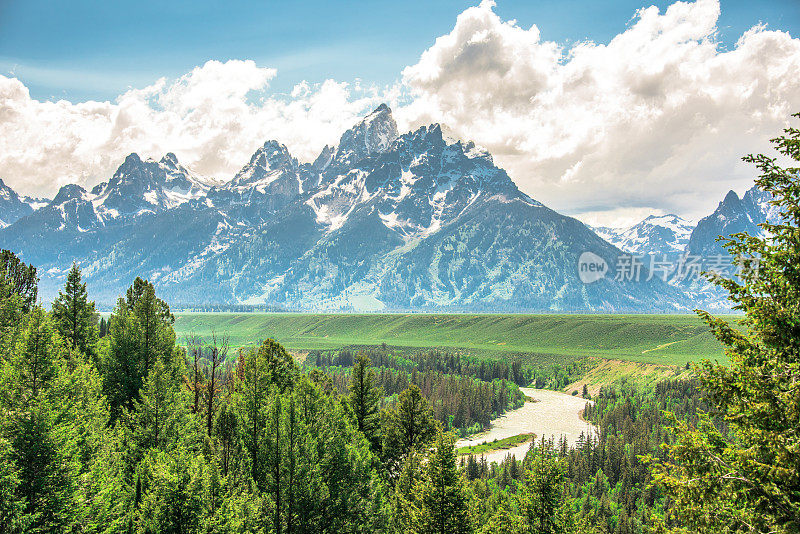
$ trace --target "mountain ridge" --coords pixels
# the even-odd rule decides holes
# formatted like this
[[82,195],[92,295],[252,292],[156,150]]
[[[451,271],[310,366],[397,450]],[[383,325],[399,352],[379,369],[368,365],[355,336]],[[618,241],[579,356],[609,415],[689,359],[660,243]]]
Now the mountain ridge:
[[639,281],[617,280],[611,275],[587,285],[578,277],[578,258],[588,250],[613,269],[621,252],[577,220],[560,214],[521,192],[505,171],[495,166],[491,155],[471,142],[446,138],[437,123],[400,134],[388,106],[381,105],[343,133],[336,147],[325,146],[313,163],[300,163],[280,141],[267,140],[233,178],[225,183],[201,178],[182,166],[171,152],[158,161],[130,154],[110,179],[87,192],[77,186],[65,186],[47,206],[26,215],[0,231],[0,244],[40,267],[42,296],[53,298],[71,262],[78,260],[100,303],[112,303],[135,275],[149,278],[170,301],[196,304],[235,303],[263,304],[302,311],[681,311],[691,304],[682,292],[656,279]]

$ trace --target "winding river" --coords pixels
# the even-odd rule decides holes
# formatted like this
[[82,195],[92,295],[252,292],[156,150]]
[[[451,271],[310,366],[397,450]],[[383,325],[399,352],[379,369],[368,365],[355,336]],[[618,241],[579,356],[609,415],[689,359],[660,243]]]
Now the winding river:
[[[555,437],[556,443],[563,434],[571,445],[575,445],[581,433],[588,435],[594,432],[594,427],[581,418],[581,412],[587,403],[593,403],[582,398],[555,391],[530,388],[520,388],[525,395],[535,400],[534,402],[528,401],[520,408],[509,412],[492,421],[492,426],[489,430],[458,441],[456,447],[470,446],[502,439],[525,433],[534,433],[538,441],[542,436]],[[509,454],[514,454],[519,461],[524,457],[530,446],[530,441],[511,448],[483,453],[488,462],[496,461],[500,462]]]

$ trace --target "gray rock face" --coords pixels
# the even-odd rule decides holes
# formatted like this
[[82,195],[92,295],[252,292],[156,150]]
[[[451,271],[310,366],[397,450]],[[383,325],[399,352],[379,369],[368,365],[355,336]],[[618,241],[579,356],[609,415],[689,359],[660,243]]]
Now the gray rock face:
[[613,268],[621,251],[575,219],[556,213],[518,190],[505,171],[495,166],[490,155],[475,145],[445,138],[437,124],[399,135],[389,107],[382,105],[343,134],[337,147],[325,147],[313,163],[299,163],[279,141],[267,141],[233,179],[224,185],[192,175],[170,153],[158,162],[130,155],[110,180],[87,192],[75,186],[63,190],[49,206],[26,216],[0,231],[0,246],[11,248],[41,268],[43,298],[53,298],[74,258],[81,264],[95,299],[111,304],[137,274],[151,279],[165,297],[175,304],[259,303],[301,310],[599,311],[676,311],[691,306],[682,292],[658,280],[617,281],[612,274],[587,285],[578,277],[578,258],[587,250]]
[[720,236],[727,236],[740,232],[747,232],[752,235],[763,235],[763,231],[758,225],[765,222],[777,222],[779,215],[777,209],[769,203],[771,195],[754,186],[744,194],[741,200],[734,191],[730,191],[712,214],[700,220],[692,233],[686,248],[687,253],[696,255],[709,256],[727,253],[716,239]]
[[12,224],[22,217],[30,214],[41,201],[20,196],[12,188],[8,186],[0,178],[0,229]]

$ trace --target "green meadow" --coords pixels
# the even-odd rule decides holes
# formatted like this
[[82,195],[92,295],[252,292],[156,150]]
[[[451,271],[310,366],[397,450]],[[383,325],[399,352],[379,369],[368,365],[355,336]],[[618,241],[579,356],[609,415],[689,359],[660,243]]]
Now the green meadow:
[[417,349],[445,349],[478,356],[507,357],[513,355],[528,360],[568,361],[589,356],[663,365],[681,365],[707,358],[725,360],[723,352],[704,324],[695,315],[631,315],[591,314],[571,315],[532,314],[313,314],[267,313],[242,314],[228,313],[178,313],[176,317],[175,329],[181,343],[190,333],[206,338],[213,332],[229,336],[231,347],[248,346],[266,338],[273,338],[295,352],[318,349],[334,349],[347,346],[375,346],[385,343],[390,346]]

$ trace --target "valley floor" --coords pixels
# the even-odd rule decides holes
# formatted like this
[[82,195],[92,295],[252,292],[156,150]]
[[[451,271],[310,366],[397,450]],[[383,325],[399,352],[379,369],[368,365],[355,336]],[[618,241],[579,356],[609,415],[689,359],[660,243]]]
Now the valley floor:
[[703,323],[695,315],[648,315],[462,314],[299,314],[277,313],[241,314],[227,313],[178,313],[175,327],[180,342],[191,333],[207,337],[213,332],[229,336],[232,347],[244,346],[272,337],[293,351],[340,348],[347,346],[376,346],[384,343],[392,347],[428,349],[437,348],[475,355],[505,358],[511,355],[529,363],[554,363],[563,364],[585,357],[593,357],[659,365],[680,366],[707,358],[724,360],[724,354]]

